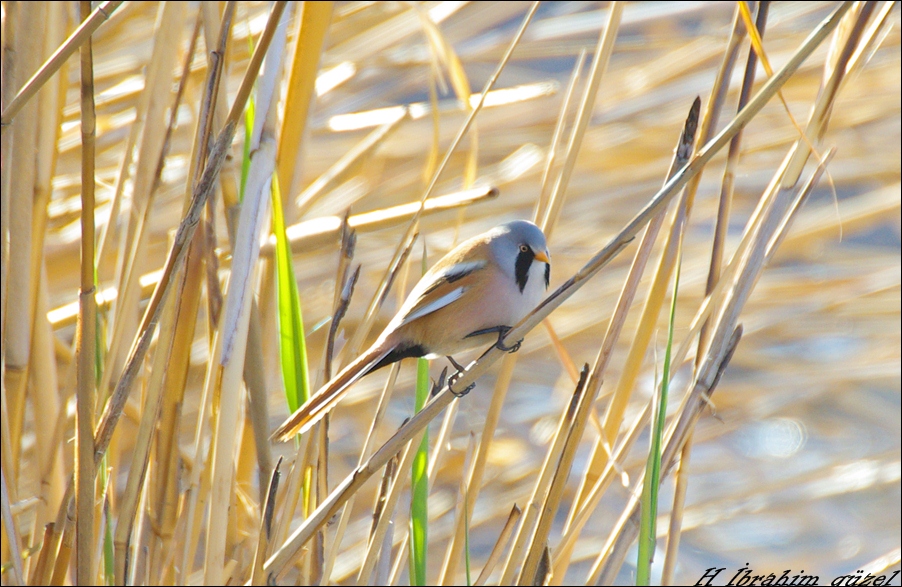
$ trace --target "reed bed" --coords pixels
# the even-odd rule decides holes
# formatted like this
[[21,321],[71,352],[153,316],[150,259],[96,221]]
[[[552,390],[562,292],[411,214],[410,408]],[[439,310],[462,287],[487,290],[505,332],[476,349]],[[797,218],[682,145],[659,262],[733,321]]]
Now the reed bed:
[[[900,280],[900,10],[895,3],[505,3],[3,2],[2,143],[2,584],[694,584],[712,569],[724,569],[712,584],[724,584],[738,572],[818,575],[822,585],[841,575],[891,574],[900,567]],[[513,218],[532,218],[547,234],[553,265],[549,297],[506,338],[526,338],[518,353],[475,352],[454,388],[477,387],[460,400],[449,389],[441,361],[407,361],[361,380],[327,420],[293,442],[273,444],[268,435],[287,415],[378,334],[423,270],[463,239]]]

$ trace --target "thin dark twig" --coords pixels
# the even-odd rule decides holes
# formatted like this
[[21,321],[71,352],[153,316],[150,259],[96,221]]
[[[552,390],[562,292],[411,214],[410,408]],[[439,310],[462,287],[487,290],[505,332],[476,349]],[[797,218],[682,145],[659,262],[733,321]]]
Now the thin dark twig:
[[272,538],[273,520],[275,510],[276,498],[281,477],[280,468],[283,460],[280,456],[271,475],[263,507],[258,541],[251,576],[253,585],[261,585],[265,583],[262,569],[268,547]]
[[336,281],[333,305],[333,314],[326,343],[324,367],[324,378],[327,382],[332,376],[332,361],[334,353],[334,343],[340,323],[347,311],[360,270],[360,264],[349,279],[349,273],[356,247],[356,232],[349,225],[350,209],[348,209],[342,219],[341,232],[341,246],[339,256],[339,261],[336,273]]
[[358,264],[356,268],[349,278],[347,278],[342,289],[339,304],[333,315],[330,326],[327,340],[325,366],[325,380],[331,379],[333,355],[335,339],[341,321],[347,312],[354,289],[359,277],[362,266]]

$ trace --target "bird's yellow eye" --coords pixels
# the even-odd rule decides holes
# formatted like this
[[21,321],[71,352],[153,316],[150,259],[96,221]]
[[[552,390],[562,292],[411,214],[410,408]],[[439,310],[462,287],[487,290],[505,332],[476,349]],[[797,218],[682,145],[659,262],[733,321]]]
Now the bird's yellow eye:
[[519,248],[520,251],[524,253],[527,252],[528,252],[529,248],[527,245],[523,244],[521,244]]

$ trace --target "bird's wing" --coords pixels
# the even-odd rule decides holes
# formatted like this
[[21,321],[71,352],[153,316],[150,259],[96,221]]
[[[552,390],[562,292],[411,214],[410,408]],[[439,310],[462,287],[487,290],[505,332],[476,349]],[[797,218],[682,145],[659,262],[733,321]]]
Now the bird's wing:
[[[399,313],[402,317],[397,326],[404,325],[444,307],[459,299],[470,287],[463,279],[486,266],[487,262],[483,260],[456,263],[438,271],[431,276],[427,274],[412,292],[408,301]],[[422,291],[416,292],[420,287]]]

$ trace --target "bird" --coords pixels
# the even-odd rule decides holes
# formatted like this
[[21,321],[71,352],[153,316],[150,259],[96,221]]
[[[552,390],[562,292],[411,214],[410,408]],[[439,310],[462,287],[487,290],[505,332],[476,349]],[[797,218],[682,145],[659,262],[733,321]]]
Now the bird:
[[425,273],[372,346],[325,384],[275,430],[272,439],[286,441],[308,430],[337,404],[353,383],[365,375],[405,358],[418,357],[437,358],[445,355],[461,373],[463,369],[450,355],[493,343],[510,352],[519,349],[519,342],[507,348],[502,343],[503,336],[540,302],[550,283],[550,257],[544,233],[534,223],[524,220],[514,220],[497,226],[456,246]]

